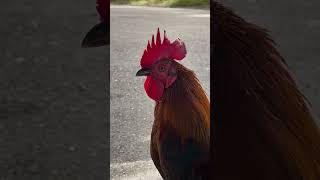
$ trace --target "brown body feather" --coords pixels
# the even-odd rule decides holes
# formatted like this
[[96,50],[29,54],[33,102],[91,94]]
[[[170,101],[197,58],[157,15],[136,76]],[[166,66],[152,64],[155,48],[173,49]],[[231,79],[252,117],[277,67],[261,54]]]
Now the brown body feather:
[[[156,105],[154,114],[155,118],[151,138],[151,155],[154,162],[162,176],[166,177],[166,170],[163,164],[164,159],[159,152],[159,147],[166,138],[178,138],[182,145],[191,139],[196,144],[206,152],[209,152],[210,136],[210,103],[204,91],[194,73],[178,63],[174,62],[177,70],[177,79],[174,84],[165,90],[161,101],[157,102]],[[202,162],[199,166],[195,164],[194,170],[196,174],[203,173],[204,169],[208,162],[208,156],[206,156],[207,159]],[[204,178],[205,174],[201,177]],[[169,136],[175,136],[173,137],[167,137]]]
[[212,146],[213,176],[217,179],[259,179],[274,180],[295,179],[320,180],[320,132],[309,109],[305,98],[299,90],[288,70],[285,61],[275,48],[273,41],[265,30],[247,22],[220,4],[211,0],[211,53],[213,66],[212,73],[213,91],[212,95],[214,107],[213,112]]

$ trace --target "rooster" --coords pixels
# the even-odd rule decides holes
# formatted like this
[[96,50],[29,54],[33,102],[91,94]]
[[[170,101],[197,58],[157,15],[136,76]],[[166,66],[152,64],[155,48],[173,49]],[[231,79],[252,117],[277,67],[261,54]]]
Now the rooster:
[[184,42],[178,39],[171,43],[167,37],[165,30],[163,41],[161,39],[158,27],[156,41],[152,35],[152,42],[148,41],[147,47],[144,52],[140,62],[142,68],[137,72],[136,76],[147,76],[144,84],[144,88],[148,96],[155,101],[154,122],[151,137],[150,151],[152,159],[156,167],[163,178],[171,180],[208,179],[206,175],[206,171],[209,159],[210,129],[210,104],[205,92],[201,86],[193,71],[190,70],[177,62],[183,59],[186,55],[186,48]]
[[109,34],[110,30],[109,26],[110,22],[110,7],[109,9],[110,1],[108,0],[97,0],[97,4],[96,8],[100,16],[100,20],[101,22],[94,26],[86,35],[82,42],[82,47],[86,48],[91,47],[98,47],[111,44],[110,43],[110,39]]
[[310,111],[306,99],[298,89],[296,84],[289,72],[285,60],[276,49],[273,41],[266,30],[248,22],[238,16],[231,10],[216,2],[211,0],[211,52],[212,62],[211,76],[213,84],[212,95],[214,104],[211,146],[212,150],[212,169],[213,179],[234,180],[247,180],[251,179],[262,180],[320,180],[320,132]]

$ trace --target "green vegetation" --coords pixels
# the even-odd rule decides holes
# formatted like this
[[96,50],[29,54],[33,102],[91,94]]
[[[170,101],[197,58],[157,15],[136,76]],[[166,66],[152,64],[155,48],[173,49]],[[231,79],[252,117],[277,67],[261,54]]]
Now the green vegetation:
[[174,7],[209,7],[210,3],[209,0],[111,0],[111,3],[116,4],[126,4],[131,5],[150,6],[155,6]]

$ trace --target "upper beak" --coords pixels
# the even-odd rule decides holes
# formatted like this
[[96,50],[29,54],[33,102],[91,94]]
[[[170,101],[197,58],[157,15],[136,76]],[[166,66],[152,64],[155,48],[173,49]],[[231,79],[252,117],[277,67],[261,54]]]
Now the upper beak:
[[147,76],[151,74],[151,69],[140,69],[136,74],[136,76]]

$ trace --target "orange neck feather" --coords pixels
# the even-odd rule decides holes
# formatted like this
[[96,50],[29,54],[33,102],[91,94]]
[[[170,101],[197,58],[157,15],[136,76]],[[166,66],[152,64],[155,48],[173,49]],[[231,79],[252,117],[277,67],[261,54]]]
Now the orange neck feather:
[[176,62],[177,74],[177,80],[173,85],[166,89],[160,102],[157,102],[155,109],[155,120],[158,124],[158,128],[162,129],[169,128],[173,128],[179,135],[182,139],[182,141],[192,138],[200,143],[209,147],[210,135],[210,103],[204,91],[194,73],[180,64]]

